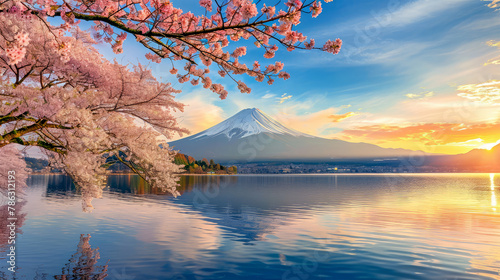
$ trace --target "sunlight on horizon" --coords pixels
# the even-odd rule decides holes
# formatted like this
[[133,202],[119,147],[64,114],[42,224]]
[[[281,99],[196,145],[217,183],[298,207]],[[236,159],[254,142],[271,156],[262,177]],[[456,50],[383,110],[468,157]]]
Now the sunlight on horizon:
[[496,145],[500,144],[500,140],[496,141],[498,142],[491,143],[487,143],[482,145],[477,149],[483,149],[490,150],[496,146]]
[[491,206],[493,207],[493,211],[495,211],[496,213],[497,201],[495,192],[495,188],[494,179],[495,173],[491,173],[490,175],[490,179],[491,195]]

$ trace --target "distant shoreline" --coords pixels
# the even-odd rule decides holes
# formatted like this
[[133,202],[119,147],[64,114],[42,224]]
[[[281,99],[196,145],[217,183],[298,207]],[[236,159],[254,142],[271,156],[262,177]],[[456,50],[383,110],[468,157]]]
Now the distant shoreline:
[[[417,172],[413,173],[292,173],[288,174],[268,173],[236,174],[192,174],[182,173],[176,175],[183,176],[313,176],[331,176],[335,175],[350,176],[361,176],[365,175],[376,176],[385,176],[418,175],[444,175],[455,174],[459,175],[474,174],[500,174],[500,172]],[[32,172],[27,175],[67,175],[63,173],[40,173]],[[111,173],[106,175],[120,176],[125,175],[138,175],[134,173]]]
[[[245,174],[194,174],[184,173],[180,173],[176,175],[185,176],[226,176],[243,175],[247,175]],[[63,173],[51,172],[47,173],[37,172],[29,172],[28,175],[67,175]],[[135,173],[107,173],[109,174],[104,174],[107,175],[139,175]]]

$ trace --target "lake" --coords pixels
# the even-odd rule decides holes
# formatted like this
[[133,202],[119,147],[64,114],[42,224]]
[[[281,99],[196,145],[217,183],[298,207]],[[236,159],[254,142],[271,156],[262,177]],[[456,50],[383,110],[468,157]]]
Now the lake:
[[[80,197],[68,178],[61,175],[34,175],[30,177],[24,203],[18,204],[16,210],[26,214],[16,241],[17,279],[147,279],[281,279],[286,280],[333,279],[500,279],[500,207],[496,205],[500,194],[500,174],[424,174],[380,175],[183,176],[179,189],[182,195],[175,198],[147,186],[134,175],[111,175],[103,198],[94,200],[95,210],[91,213],[82,213]],[[0,279],[13,279],[12,273],[6,270],[7,248],[3,237],[0,253],[2,272]]]

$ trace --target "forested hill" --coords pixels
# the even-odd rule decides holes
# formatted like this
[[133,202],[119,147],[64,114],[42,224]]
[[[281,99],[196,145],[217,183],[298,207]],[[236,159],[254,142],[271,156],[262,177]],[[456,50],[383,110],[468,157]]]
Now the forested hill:
[[[212,160],[207,160],[205,157],[201,160],[197,160],[190,156],[183,154],[178,153],[175,157],[174,160],[175,163],[184,167],[185,173],[194,174],[237,174],[237,166],[226,166],[216,163]],[[28,168],[35,172],[49,171],[54,172],[59,172],[59,170],[49,170],[48,165],[48,161],[45,159],[26,157],[25,159]],[[117,172],[117,173],[129,171],[129,168],[122,163],[116,162],[109,166],[108,170],[112,172]],[[107,160],[113,161],[112,157]]]
[[190,156],[184,154],[178,153],[175,157],[174,162],[179,165],[184,165],[184,169],[190,174],[237,174],[237,166],[225,166],[214,162],[213,158],[210,161],[205,158],[198,160]]

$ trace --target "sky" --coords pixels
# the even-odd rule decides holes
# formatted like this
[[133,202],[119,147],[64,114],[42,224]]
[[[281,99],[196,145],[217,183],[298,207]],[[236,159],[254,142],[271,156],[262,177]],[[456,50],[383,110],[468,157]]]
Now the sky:
[[[232,80],[211,76],[216,82],[224,84],[230,93],[226,100],[220,100],[217,95],[201,87],[187,83],[181,84],[168,72],[171,67],[170,62],[149,63],[155,76],[163,82],[171,82],[174,88],[182,90],[175,98],[186,104],[185,112],[178,114],[180,124],[194,134],[210,127],[246,108],[258,108],[290,128],[320,137],[370,143],[389,148],[402,148],[436,153],[453,154],[464,153],[476,148],[490,148],[500,141],[500,5],[497,1],[465,0],[377,0],[336,0],[329,3],[323,3],[323,13],[315,19],[305,14],[298,29],[318,43],[323,43],[329,39],[342,38],[343,44],[341,52],[337,55],[316,51],[278,51],[274,59],[263,59],[263,50],[249,47],[248,54],[243,61],[249,65],[255,60],[266,62],[282,61],[292,77],[286,81],[280,80],[271,85],[256,82],[250,77],[240,77],[253,89],[250,94],[241,94]],[[148,63],[144,57],[146,50],[131,39],[124,44],[124,55],[114,55],[109,46],[99,46],[106,58],[116,58],[123,63]],[[177,1],[173,4],[196,12],[197,1]]]

